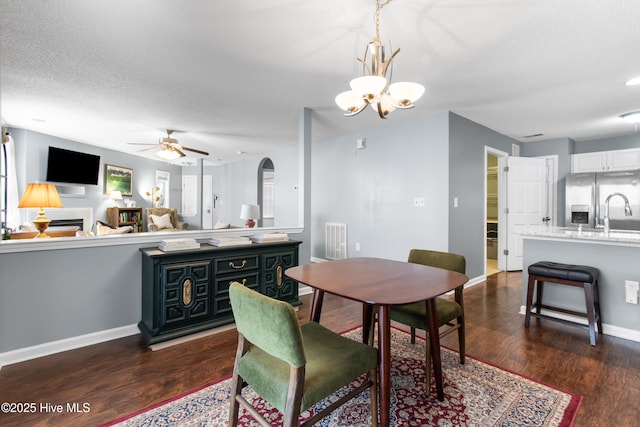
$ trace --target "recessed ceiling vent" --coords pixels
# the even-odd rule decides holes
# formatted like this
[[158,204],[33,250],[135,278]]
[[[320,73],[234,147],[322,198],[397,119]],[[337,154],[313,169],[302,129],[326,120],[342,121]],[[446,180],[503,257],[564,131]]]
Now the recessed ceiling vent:
[[540,133],[536,133],[538,134],[534,134],[523,136],[523,138],[532,138],[544,136],[544,134]]

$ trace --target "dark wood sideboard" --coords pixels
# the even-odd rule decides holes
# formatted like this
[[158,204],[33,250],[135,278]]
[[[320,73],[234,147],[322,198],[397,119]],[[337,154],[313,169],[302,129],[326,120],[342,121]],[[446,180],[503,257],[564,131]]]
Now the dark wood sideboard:
[[217,247],[202,243],[199,249],[165,252],[155,248],[142,248],[142,320],[137,325],[149,345],[228,324],[234,321],[228,294],[229,285],[233,281],[237,281],[268,296],[286,301],[295,306],[300,305],[298,297],[298,283],[284,275],[285,269],[298,265],[298,253],[299,241],[257,243],[243,246]]

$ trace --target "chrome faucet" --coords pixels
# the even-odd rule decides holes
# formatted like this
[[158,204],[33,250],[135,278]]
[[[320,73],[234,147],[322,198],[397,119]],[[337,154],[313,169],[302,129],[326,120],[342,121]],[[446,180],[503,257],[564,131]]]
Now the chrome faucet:
[[623,198],[625,204],[624,206],[625,216],[631,216],[632,212],[627,197],[621,193],[617,192],[609,195],[605,200],[604,223],[604,230],[605,234],[608,234],[610,230],[609,206],[610,199],[615,196],[619,196]]

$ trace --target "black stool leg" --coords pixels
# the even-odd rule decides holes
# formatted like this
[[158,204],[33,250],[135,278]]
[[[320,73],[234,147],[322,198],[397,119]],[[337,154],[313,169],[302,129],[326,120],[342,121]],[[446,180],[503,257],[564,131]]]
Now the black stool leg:
[[528,280],[527,293],[526,301],[525,316],[525,327],[528,328],[530,324],[531,310],[533,296],[533,292],[535,284],[535,275],[530,275]]
[[599,289],[598,282],[596,279],[593,286],[594,298],[595,314],[597,322],[598,330],[598,334],[603,334],[603,330],[600,312],[599,295]]
[[537,280],[537,287],[536,292],[537,290],[536,301],[536,313],[540,315],[541,313],[541,308],[543,295],[544,281],[542,280],[538,277]]
[[594,291],[591,283],[585,282],[583,284],[585,295],[587,316],[588,320],[590,343],[592,346],[596,346],[595,323],[595,318],[594,309],[595,305],[594,300]]

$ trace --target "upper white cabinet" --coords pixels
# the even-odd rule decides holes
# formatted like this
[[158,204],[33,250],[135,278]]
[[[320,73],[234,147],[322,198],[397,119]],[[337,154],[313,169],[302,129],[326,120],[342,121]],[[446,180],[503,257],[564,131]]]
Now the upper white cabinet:
[[571,156],[571,173],[586,172],[614,171],[640,169],[640,149],[627,149],[623,150],[618,150],[598,152],[575,154]]

